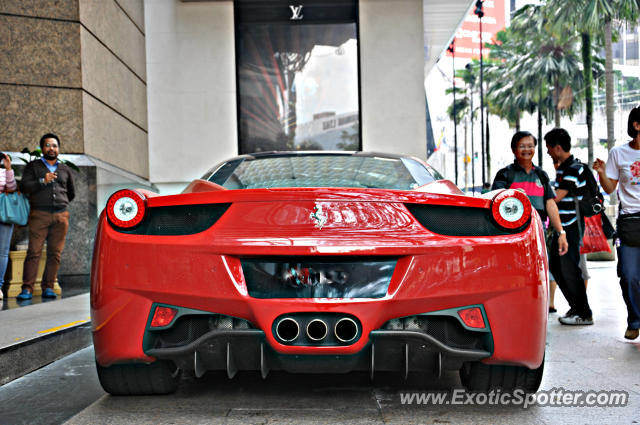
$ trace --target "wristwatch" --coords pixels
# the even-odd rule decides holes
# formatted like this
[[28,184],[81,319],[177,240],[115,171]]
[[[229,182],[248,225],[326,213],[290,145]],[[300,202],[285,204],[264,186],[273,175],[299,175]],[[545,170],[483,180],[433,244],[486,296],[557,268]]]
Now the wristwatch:
[[566,236],[566,232],[564,229],[559,232],[560,235],[565,234]]

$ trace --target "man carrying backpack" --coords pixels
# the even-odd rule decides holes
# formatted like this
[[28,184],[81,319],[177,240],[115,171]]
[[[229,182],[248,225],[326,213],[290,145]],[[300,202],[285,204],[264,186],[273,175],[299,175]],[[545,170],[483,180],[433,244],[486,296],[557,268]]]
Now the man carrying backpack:
[[593,325],[592,312],[590,308],[580,266],[580,246],[584,231],[584,214],[580,214],[579,202],[586,203],[592,199],[588,184],[589,176],[593,181],[593,176],[587,166],[583,164],[570,153],[571,145],[571,137],[565,129],[555,128],[544,136],[548,153],[554,161],[559,162],[554,185],[556,194],[555,201],[557,203],[561,221],[569,246],[567,254],[560,256],[558,252],[558,233],[554,234],[549,252],[550,269],[570,307],[569,311],[563,316],[558,319],[562,325]]

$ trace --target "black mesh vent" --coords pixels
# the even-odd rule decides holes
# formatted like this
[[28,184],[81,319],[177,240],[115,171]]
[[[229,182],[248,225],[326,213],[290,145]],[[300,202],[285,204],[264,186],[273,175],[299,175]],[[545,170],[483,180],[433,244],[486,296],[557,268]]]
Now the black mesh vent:
[[463,349],[476,349],[489,350],[490,342],[488,332],[472,331],[467,329],[455,318],[448,316],[412,316],[401,319],[397,319],[387,322],[381,329],[418,331],[423,332],[433,337],[448,346]]
[[132,229],[116,229],[124,233],[140,235],[187,235],[199,233],[209,228],[224,214],[231,204],[226,203],[222,204],[209,204],[189,205],[169,206],[149,208],[145,217],[140,225]]
[[427,325],[426,332],[430,335],[449,346],[458,348],[479,349],[484,348],[482,342],[484,334],[467,330],[455,319],[450,317],[431,317],[425,320]]
[[195,315],[193,316],[184,316],[178,319],[174,325],[169,329],[153,332],[155,339],[152,348],[166,348],[179,347],[187,344],[195,340],[209,331],[209,317],[205,315]]
[[229,331],[237,329],[251,329],[252,327],[247,321],[222,315],[214,314],[200,314],[198,315],[186,315],[179,317],[176,321],[170,328],[155,330],[152,328],[148,330],[149,348],[171,348],[184,346],[194,341],[210,331],[215,330]]
[[427,229],[432,232],[449,236],[492,236],[512,234],[521,232],[528,224],[520,228],[512,230],[508,230],[497,226],[493,220],[489,209],[480,208],[436,205],[410,204],[405,204],[410,213]]

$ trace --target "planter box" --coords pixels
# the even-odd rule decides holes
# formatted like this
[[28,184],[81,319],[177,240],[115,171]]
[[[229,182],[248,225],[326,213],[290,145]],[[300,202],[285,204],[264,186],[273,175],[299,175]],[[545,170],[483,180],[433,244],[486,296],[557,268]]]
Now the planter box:
[[[10,251],[7,274],[8,278],[5,282],[6,293],[8,297],[15,297],[22,291],[23,275],[23,268],[27,253],[27,250]],[[33,296],[41,295],[42,291],[41,287],[42,275],[45,267],[46,259],[46,250],[43,249],[38,268],[37,277],[34,285]],[[61,295],[61,288],[56,277],[53,290],[57,295]]]

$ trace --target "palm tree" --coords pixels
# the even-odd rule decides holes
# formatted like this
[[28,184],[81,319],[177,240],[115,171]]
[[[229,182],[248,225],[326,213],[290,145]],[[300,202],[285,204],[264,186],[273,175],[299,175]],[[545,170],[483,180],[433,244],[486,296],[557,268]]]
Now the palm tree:
[[[456,70],[455,76],[463,81],[465,87],[455,86],[456,99],[455,104],[456,120],[453,122],[464,123],[464,157],[465,193],[468,185],[468,169],[469,163],[466,158],[473,158],[473,118],[478,108],[473,109],[473,104],[472,97],[478,81],[479,65],[478,60],[474,60],[463,69]],[[453,120],[454,104],[448,106],[447,113],[450,119]],[[467,138],[467,134],[471,134],[471,155],[469,155],[468,149]],[[449,94],[453,93],[453,88],[447,88],[445,93]],[[464,118],[470,116],[470,121]],[[470,122],[471,130],[467,127]],[[473,172],[473,162],[471,162],[472,166],[472,174]]]
[[[542,126],[543,116],[548,123],[553,119],[556,114],[550,88],[544,75],[533,73],[526,73],[523,69],[522,65],[526,63],[525,57],[533,46],[538,46],[542,44],[542,40],[533,38],[527,34],[527,31],[521,31],[513,34],[520,40],[520,45],[514,46],[515,52],[505,52],[503,56],[506,58],[510,57],[515,58],[510,60],[511,64],[508,73],[510,80],[514,80],[519,82],[516,94],[521,93],[526,96],[528,100],[532,104],[527,106],[526,110],[530,112],[532,108],[537,111],[537,133],[539,142],[538,145],[538,164],[541,168],[543,164]],[[533,32],[536,34],[542,34],[539,32]]]
[[[582,86],[578,57],[575,47],[577,39],[568,32],[554,30],[548,15],[549,11],[542,6],[528,5],[518,10],[509,29],[497,34],[497,42],[490,46],[492,60],[488,68],[490,111],[508,120],[512,126],[519,128],[519,119],[522,112],[538,111],[538,138],[542,137],[542,117],[546,118],[547,122],[555,118],[556,126],[560,125],[561,113],[572,115],[576,110],[575,103],[561,98],[560,93],[568,94],[579,93]],[[542,167],[542,143],[539,147],[538,163]]]
[[[464,120],[464,118],[469,111],[470,104],[469,99],[467,95],[467,90],[457,87],[456,86],[455,91],[457,96],[461,94],[463,96],[456,98],[455,105],[455,121],[461,124]],[[447,110],[447,115],[453,122],[454,118],[454,104],[452,103]],[[454,89],[449,88],[444,91],[448,94],[452,94]]]
[[[599,14],[603,7],[608,7],[599,0],[551,0],[545,4],[553,18],[553,24],[560,28],[565,27],[571,28],[579,33],[581,38],[581,53],[583,66],[585,108],[588,139],[588,163],[593,164],[593,73],[591,72],[592,66],[592,34],[598,30],[599,26],[595,25],[593,17]],[[579,10],[584,13],[575,14]]]
[[542,102],[542,97],[540,93],[540,79],[544,82],[543,89],[547,89],[552,93],[554,109],[555,125],[560,127],[560,118],[563,111],[571,115],[575,111],[574,102],[571,101],[573,93],[580,92],[583,84],[579,65],[580,61],[576,51],[577,38],[572,31],[553,25],[549,10],[542,5],[527,5],[517,11],[513,18],[511,28],[523,44],[522,49],[525,53],[512,68],[512,72],[527,81],[525,86],[536,92],[531,96]]
[[[465,190],[466,192],[467,177],[467,165],[466,161],[467,155],[467,148],[468,122],[465,118],[470,108],[470,103],[468,95],[468,90],[457,87],[446,89],[446,94],[453,94],[455,89],[456,99],[447,109],[447,114],[451,121],[457,124],[464,124],[464,145],[463,156],[464,160]],[[456,163],[455,172],[456,170],[456,179],[455,184],[458,184],[457,166],[458,158],[458,151],[456,146],[456,151],[454,156],[454,160]],[[455,112],[455,118],[454,115],[454,110]]]
[[607,147],[609,151],[615,146],[614,130],[614,105],[613,92],[614,88],[613,73],[612,34],[612,27],[614,19],[624,24],[628,24],[636,25],[640,14],[640,0],[599,0],[604,3],[608,3],[610,7],[604,17],[605,47],[605,90],[607,125]]
[[526,53],[521,42],[507,29],[496,34],[496,43],[486,45],[490,50],[490,54],[485,66],[485,73],[487,84],[487,101],[490,113],[507,120],[510,126],[520,130],[520,119],[523,112],[533,113],[536,107],[531,91],[522,78],[512,72],[513,66]]
[[593,161],[593,133],[592,129],[593,113],[593,76],[592,67],[593,49],[592,42],[594,35],[599,35],[602,30],[602,25],[604,21],[605,61],[605,79],[607,130],[607,142],[609,151],[615,143],[614,136],[613,71],[612,46],[612,24],[614,20],[637,23],[639,12],[640,0],[549,0],[546,5],[549,14],[553,16],[554,25],[562,27],[571,27],[580,34],[582,44],[581,48],[585,91],[585,107],[588,135],[588,160],[590,165]]

